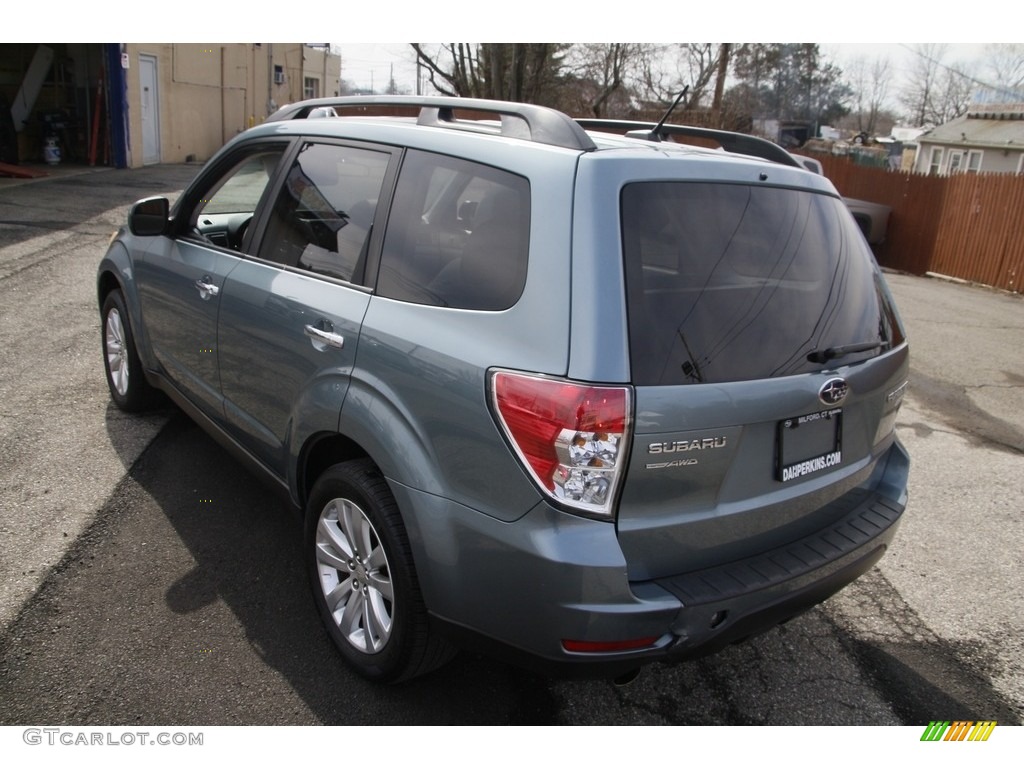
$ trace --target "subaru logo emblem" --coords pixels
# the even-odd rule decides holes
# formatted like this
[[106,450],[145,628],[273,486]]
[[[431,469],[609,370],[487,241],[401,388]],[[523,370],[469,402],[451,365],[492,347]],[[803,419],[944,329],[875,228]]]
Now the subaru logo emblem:
[[819,391],[819,398],[821,402],[827,405],[838,405],[844,400],[848,393],[848,384],[843,378],[832,378],[825,383]]

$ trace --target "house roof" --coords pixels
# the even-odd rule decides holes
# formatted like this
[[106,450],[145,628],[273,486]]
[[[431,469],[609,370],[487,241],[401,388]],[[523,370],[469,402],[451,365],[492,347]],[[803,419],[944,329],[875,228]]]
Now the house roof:
[[925,132],[926,128],[903,126],[894,126],[891,131],[891,137],[893,141],[908,142],[915,142]]
[[1024,151],[1024,120],[1017,116],[1007,119],[985,119],[962,116],[935,128],[919,137],[917,142],[978,147],[994,147]]

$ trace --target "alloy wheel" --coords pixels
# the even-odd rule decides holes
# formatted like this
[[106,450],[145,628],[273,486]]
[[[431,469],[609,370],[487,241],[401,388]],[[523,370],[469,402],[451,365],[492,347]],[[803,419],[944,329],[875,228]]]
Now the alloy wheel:
[[333,499],[325,505],[318,522],[316,533],[316,562],[320,585],[329,611],[340,632],[355,649],[363,653],[372,654],[381,651],[387,643],[392,633],[394,612],[394,593],[388,559],[379,537],[371,522],[359,506],[347,499]]
[[125,353],[125,334],[122,320],[118,310],[114,308],[108,313],[105,325],[105,346],[107,366],[114,388],[119,395],[124,396],[128,393],[129,364],[127,355]]

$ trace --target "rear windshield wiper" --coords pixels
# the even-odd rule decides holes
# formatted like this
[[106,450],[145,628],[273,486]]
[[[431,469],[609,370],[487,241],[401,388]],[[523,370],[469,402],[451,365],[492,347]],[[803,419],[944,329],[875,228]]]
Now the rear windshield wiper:
[[831,347],[821,350],[817,350],[813,351],[807,355],[808,361],[815,363],[824,363],[830,360],[852,354],[869,351],[889,346],[889,342],[885,341],[874,341]]

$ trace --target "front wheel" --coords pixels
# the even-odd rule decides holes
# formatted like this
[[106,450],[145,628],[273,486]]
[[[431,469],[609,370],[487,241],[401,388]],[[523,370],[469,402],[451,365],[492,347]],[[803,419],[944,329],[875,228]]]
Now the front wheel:
[[101,311],[102,336],[105,374],[112,399],[121,410],[132,412],[144,410],[154,404],[158,393],[146,380],[137,351],[128,313],[120,290],[113,290],[105,298]]
[[330,467],[315,483],[306,508],[306,550],[315,599],[330,636],[350,665],[362,676],[379,682],[400,682],[432,670],[453,656],[450,646],[431,631],[413,565],[408,539],[392,494],[376,466],[370,460],[355,460]]

